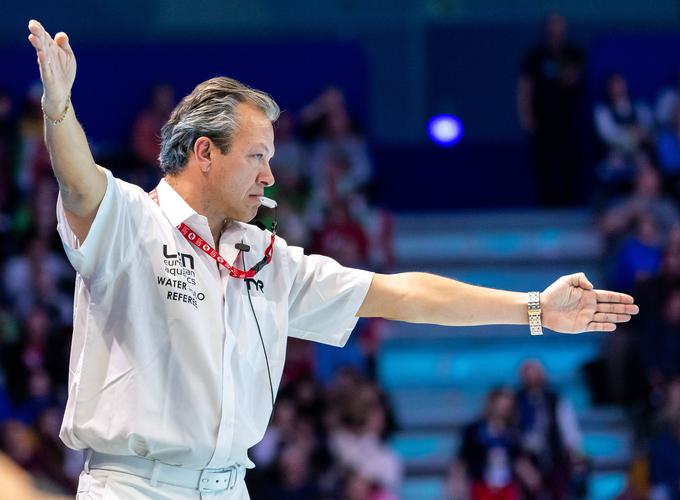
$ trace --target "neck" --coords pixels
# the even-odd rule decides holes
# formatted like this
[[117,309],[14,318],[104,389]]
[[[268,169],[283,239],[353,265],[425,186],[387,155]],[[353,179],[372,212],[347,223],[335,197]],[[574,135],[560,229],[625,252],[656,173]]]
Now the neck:
[[220,235],[231,221],[219,212],[211,201],[212,199],[208,190],[209,186],[201,179],[189,179],[183,172],[175,175],[166,175],[165,180],[184,200],[189,206],[199,214],[205,216],[208,220],[209,227],[214,240],[216,249],[219,244]]

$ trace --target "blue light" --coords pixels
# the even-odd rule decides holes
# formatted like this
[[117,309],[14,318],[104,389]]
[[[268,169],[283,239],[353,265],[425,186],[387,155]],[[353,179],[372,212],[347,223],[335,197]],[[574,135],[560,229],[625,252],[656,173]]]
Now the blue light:
[[447,114],[443,114],[441,115],[437,115],[431,118],[428,125],[428,130],[431,140],[439,145],[447,147],[453,145],[461,139],[463,132],[462,122],[457,117]]

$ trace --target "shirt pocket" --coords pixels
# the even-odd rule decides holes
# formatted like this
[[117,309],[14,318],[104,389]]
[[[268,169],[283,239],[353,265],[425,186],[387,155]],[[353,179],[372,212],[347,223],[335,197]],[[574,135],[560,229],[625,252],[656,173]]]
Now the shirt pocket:
[[276,317],[276,311],[277,305],[275,301],[270,301],[264,296],[251,294],[249,298],[247,294],[243,296],[247,328],[245,333],[247,337],[246,348],[246,359],[255,371],[267,371],[267,361],[272,371],[282,365],[285,357],[285,338],[277,324]]

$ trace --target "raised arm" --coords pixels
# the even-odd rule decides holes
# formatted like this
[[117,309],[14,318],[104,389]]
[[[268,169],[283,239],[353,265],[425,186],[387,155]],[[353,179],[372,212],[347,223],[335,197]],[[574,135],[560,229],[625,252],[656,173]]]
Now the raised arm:
[[[454,326],[496,324],[528,324],[527,293],[504,291],[470,285],[438,276],[422,273],[403,273],[391,275],[376,274],[365,299],[356,316],[363,317],[378,317],[416,323],[427,323]],[[561,277],[540,294],[543,326],[560,333],[577,333],[587,331],[614,331],[617,323],[629,321],[631,316],[639,311],[630,295],[595,289],[582,272]]]
[[106,176],[95,163],[83,130],[76,118],[70,96],[76,72],[76,61],[66,33],[60,32],[53,39],[38,21],[31,20],[28,25],[30,33],[28,39],[36,50],[43,89],[42,105],[45,117],[45,138],[53,169],[58,181],[64,209],[70,225],[80,242],[84,241],[106,190]]

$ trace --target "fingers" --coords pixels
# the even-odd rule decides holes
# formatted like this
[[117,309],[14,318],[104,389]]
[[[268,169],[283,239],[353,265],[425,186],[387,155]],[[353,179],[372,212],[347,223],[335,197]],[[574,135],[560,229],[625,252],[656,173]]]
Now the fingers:
[[622,293],[603,290],[595,290],[596,294],[597,302],[610,303],[614,303],[633,304],[635,299],[632,296]]
[[599,331],[610,332],[616,330],[616,324],[612,323],[590,322],[587,326],[586,331]]
[[596,308],[596,312],[601,313],[610,313],[632,315],[638,314],[639,310],[638,306],[634,304],[608,303],[598,303]]
[[37,36],[31,33],[30,35],[29,33],[28,39],[29,41],[36,50],[41,50],[42,48],[42,40]]
[[631,316],[627,314],[603,313],[595,313],[593,316],[593,321],[600,323],[621,323],[630,321]]
[[29,31],[33,34],[39,37],[43,35],[41,34],[45,31],[42,25],[36,20],[31,19],[29,22],[28,27]]

